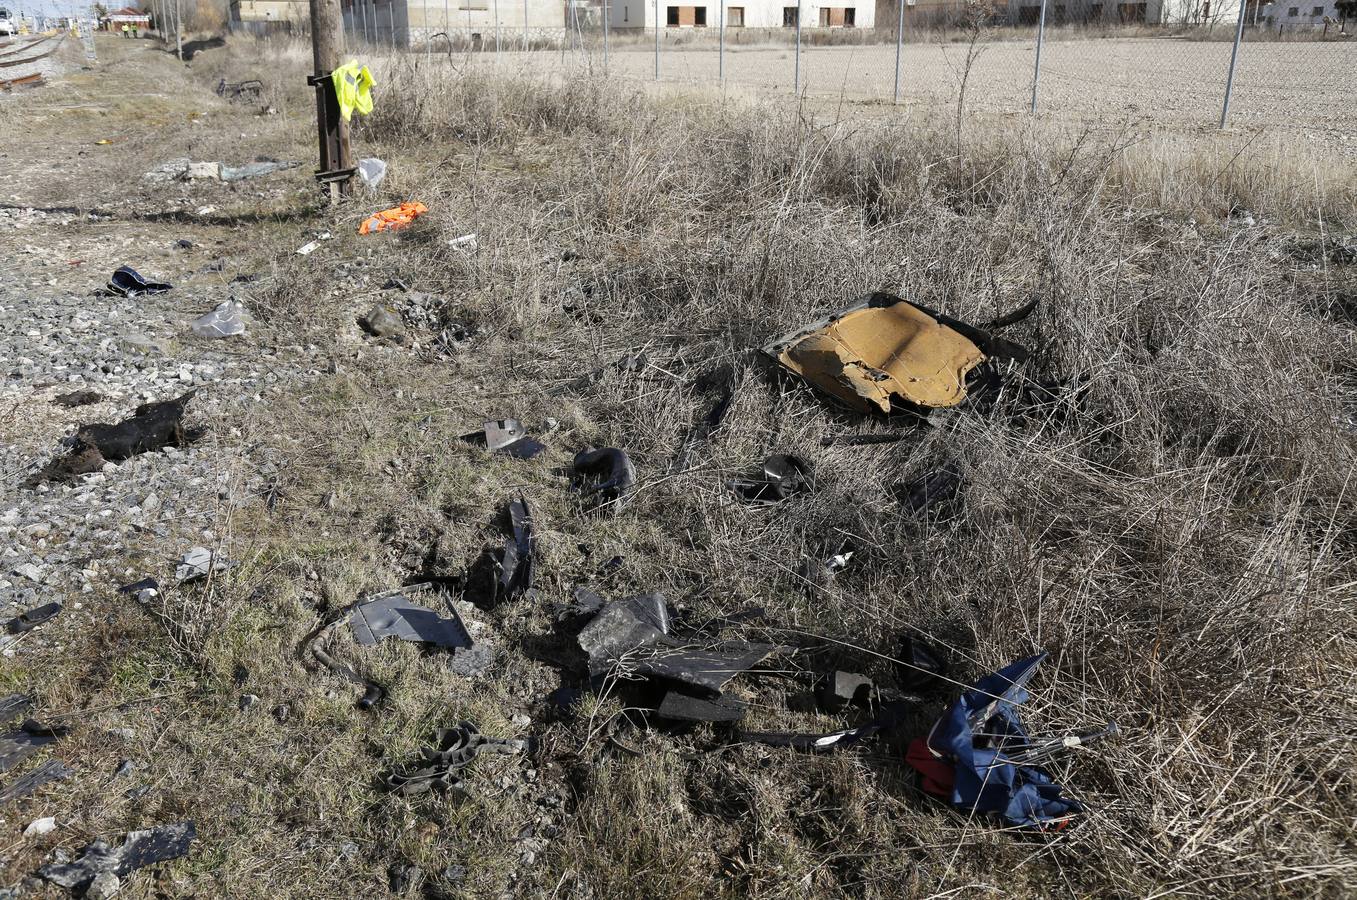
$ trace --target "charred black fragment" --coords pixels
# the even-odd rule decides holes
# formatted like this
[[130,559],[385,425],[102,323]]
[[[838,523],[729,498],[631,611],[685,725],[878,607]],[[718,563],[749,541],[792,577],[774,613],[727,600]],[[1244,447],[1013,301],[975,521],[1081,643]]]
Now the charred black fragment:
[[613,504],[619,508],[635,485],[636,477],[635,469],[626,451],[615,448],[587,448],[576,454],[573,465],[574,486],[587,497],[599,501],[599,505]]

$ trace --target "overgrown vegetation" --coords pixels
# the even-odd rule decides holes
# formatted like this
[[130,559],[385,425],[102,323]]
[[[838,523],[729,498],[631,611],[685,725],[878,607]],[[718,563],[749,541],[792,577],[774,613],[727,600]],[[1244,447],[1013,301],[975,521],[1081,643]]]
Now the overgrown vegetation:
[[[267,342],[333,346],[333,371],[242,421],[240,441],[276,464],[278,502],[236,510],[229,535],[243,566],[189,606],[167,606],[176,640],[134,629],[129,612],[77,657],[100,661],[60,689],[109,682],[115,697],[164,692],[177,712],[160,742],[167,803],[200,817],[199,893],[352,896],[380,887],[390,862],[415,861],[432,892],[597,897],[1039,895],[1343,895],[1353,890],[1352,731],[1345,713],[1354,653],[1354,328],[1354,172],[1260,149],[1151,133],[1068,133],[1038,124],[917,115],[903,127],[810,107],[727,106],[690,94],[654,97],[605,79],[539,80],[471,65],[459,72],[399,59],[381,65],[376,113],[355,129],[362,151],[392,163],[387,183],[322,224],[346,233],[369,208],[414,197],[433,210],[411,230],[296,260],[297,230],[263,235],[259,254],[282,260],[251,299]],[[959,683],[1040,648],[1051,651],[1028,716],[1041,731],[1121,722],[1124,737],[1058,765],[1056,774],[1091,810],[1079,826],[1043,838],[1005,832],[936,804],[916,789],[897,739],[827,757],[724,744],[719,734],[630,728],[614,702],[586,700],[571,719],[551,713],[545,694],[579,679],[555,611],[615,553],[627,562],[600,585],[611,596],[658,590],[695,622],[758,604],[772,622],[749,633],[797,649],[778,664],[793,676],[843,665],[890,682],[898,637],[922,634],[946,649]],[[978,323],[1037,299],[1037,313],[1005,334],[1036,349],[999,397],[913,423],[862,423],[765,371],[754,348],[879,288]],[[352,684],[303,667],[294,648],[328,610],[418,576],[456,579],[495,536],[494,509],[521,489],[541,519],[541,595],[485,614],[500,656],[488,680],[468,682],[404,645],[363,657],[392,686],[390,706],[372,714],[352,708]],[[478,799],[395,799],[374,787],[373,773],[405,758],[437,727],[466,717],[489,733],[540,737],[531,776],[512,776],[513,759],[477,763]],[[641,489],[623,513],[586,516],[557,470],[587,444],[627,447],[640,469]],[[776,450],[814,461],[816,492],[768,511],[737,504],[724,483]],[[353,322],[392,275],[439,299],[405,346],[360,344]],[[774,677],[741,680],[754,728],[833,729],[845,720],[792,711],[803,683]],[[511,414],[547,435],[552,451],[532,463],[490,457],[457,440],[483,420]],[[952,516],[910,514],[894,498],[897,485],[947,464],[963,475],[962,503]],[[710,408],[709,375],[725,366],[736,385],[730,413],[685,473],[670,471],[689,427]],[[294,709],[287,721],[235,714],[235,666],[251,672],[250,690]],[[854,563],[829,586],[809,588],[798,566],[850,544]],[[823,447],[825,435],[907,428],[900,444]],[[639,350],[648,365],[572,387],[573,379]],[[1060,400],[1034,409],[1019,400],[1032,385],[1055,388]],[[940,696],[899,739],[926,729],[947,700]],[[436,338],[455,324],[476,335],[450,350]],[[481,250],[467,255],[446,241],[475,231]],[[522,834],[545,841],[527,860]]]

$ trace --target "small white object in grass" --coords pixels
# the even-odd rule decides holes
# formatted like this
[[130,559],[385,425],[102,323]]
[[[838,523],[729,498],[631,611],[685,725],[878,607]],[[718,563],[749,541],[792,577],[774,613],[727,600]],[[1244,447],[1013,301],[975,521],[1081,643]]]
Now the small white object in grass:
[[468,252],[475,252],[478,248],[477,234],[472,233],[448,240],[449,246],[465,250]]
[[45,835],[56,829],[56,822],[54,817],[46,817],[37,819],[30,823],[24,830],[24,836],[29,837]]
[[319,241],[310,241],[298,249],[297,252],[300,255],[306,256],[319,248]]
[[361,180],[370,188],[376,188],[385,177],[387,169],[386,163],[382,160],[377,158],[362,158],[358,164],[358,174]]
[[[206,338],[221,338],[243,334],[245,330],[245,311],[243,305],[233,299],[223,302],[207,314],[193,321],[191,328],[194,334]],[[193,380],[191,371],[187,380]]]

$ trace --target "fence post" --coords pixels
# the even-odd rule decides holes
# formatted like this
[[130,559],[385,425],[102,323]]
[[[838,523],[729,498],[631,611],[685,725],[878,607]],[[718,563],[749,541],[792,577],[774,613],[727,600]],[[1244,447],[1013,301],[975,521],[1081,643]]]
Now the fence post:
[[796,15],[796,39],[794,73],[794,91],[799,97],[800,91],[801,38],[802,26],[802,0],[797,0]]
[[608,67],[609,63],[609,52],[610,8],[607,0],[603,0],[602,5],[603,29],[603,60],[605,71]]
[[718,55],[718,83],[724,84],[724,47],[725,25],[725,0],[718,0],[719,4],[719,32]]
[[1240,4],[1240,9],[1235,38],[1233,45],[1228,72],[1220,124],[1221,130],[1226,127],[1233,87],[1236,65],[1244,27],[1247,4],[1243,0],[1239,0]]
[[498,6],[498,0],[494,0],[493,12],[494,16],[495,42],[495,53],[498,55],[501,46],[500,35],[500,18]]
[[1044,26],[1046,14],[1047,0],[1042,0],[1039,13],[1034,75],[1030,112],[1034,115],[1037,110],[1042,51],[1044,38]]
[[897,0],[899,8],[898,15],[897,35],[895,61],[894,80],[893,103],[899,104],[900,86],[901,54],[902,50],[904,11],[907,0]]
[[523,50],[526,52],[529,48],[529,9],[528,0],[524,0],[524,20],[523,43]]
[[655,32],[654,61],[654,77],[657,82],[660,77],[660,33],[659,10],[659,0],[654,0]]

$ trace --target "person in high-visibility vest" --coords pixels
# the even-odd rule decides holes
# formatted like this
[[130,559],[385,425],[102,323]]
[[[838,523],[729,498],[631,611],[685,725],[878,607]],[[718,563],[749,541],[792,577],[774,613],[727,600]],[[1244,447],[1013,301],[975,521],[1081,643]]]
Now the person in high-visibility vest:
[[127,23],[123,23],[121,27],[121,32],[124,39],[128,38],[130,33],[130,28]]

